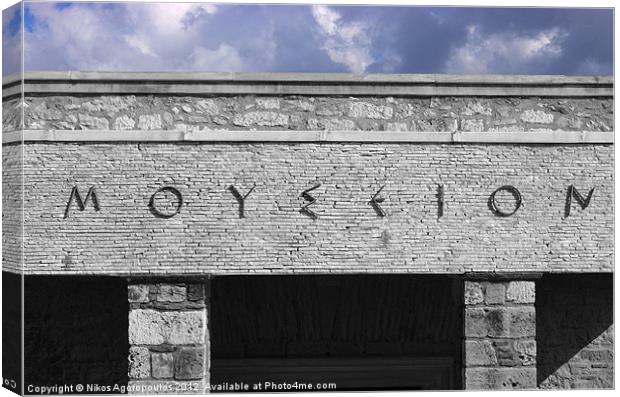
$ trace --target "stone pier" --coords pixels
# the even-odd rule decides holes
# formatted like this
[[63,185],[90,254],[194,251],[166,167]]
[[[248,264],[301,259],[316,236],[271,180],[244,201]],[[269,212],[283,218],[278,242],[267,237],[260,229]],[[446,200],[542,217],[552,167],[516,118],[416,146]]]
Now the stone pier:
[[131,279],[128,286],[129,316],[129,393],[147,394],[164,393],[203,393],[209,380],[209,336],[207,318],[210,287],[208,279],[194,280],[180,280],[174,283],[167,279],[165,282]]
[[486,279],[465,279],[464,298],[465,305],[463,371],[464,385],[466,389],[535,389],[537,385],[536,360],[536,333],[535,280]]

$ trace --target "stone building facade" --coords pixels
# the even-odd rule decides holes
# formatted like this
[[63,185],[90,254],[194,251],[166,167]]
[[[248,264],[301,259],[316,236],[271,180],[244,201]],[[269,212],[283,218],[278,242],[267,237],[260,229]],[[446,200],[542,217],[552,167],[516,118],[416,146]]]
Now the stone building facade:
[[[386,75],[226,74],[34,72],[3,80],[3,281],[18,284],[23,276],[24,324],[6,324],[7,330],[24,326],[24,387],[44,387],[54,375],[75,383],[97,383],[103,392],[120,392],[110,385],[129,386],[130,392],[218,392],[243,384],[278,387],[295,381],[335,390],[400,389],[613,388],[613,80],[607,77]],[[87,313],[79,308],[63,313],[64,324],[98,324],[99,339],[86,329],[49,335],[36,330],[58,328],[41,311],[82,301],[109,302],[128,315],[119,317],[108,309]],[[55,343],[56,374],[40,371],[51,362],[28,354]],[[108,342],[87,352],[72,347],[95,340],[119,340],[112,350]],[[101,368],[123,361],[127,371],[106,379]],[[59,295],[56,291],[68,282],[80,293]]]

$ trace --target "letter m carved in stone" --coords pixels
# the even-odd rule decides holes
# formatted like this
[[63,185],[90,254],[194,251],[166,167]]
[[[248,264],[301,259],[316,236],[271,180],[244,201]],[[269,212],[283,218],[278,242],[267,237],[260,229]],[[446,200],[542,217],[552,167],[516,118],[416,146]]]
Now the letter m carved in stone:
[[71,205],[74,200],[77,204],[80,211],[84,211],[85,208],[88,203],[88,201],[92,199],[93,206],[97,212],[100,208],[98,200],[94,186],[89,188],[85,198],[82,200],[78,187],[74,186],[71,192],[71,194],[67,203],[64,215],[65,220],[69,215]]
[[595,188],[590,189],[586,198],[583,197],[574,185],[570,185],[568,188],[565,209],[565,218],[569,216],[571,211],[571,206],[573,198],[578,202],[582,209],[586,209],[589,205]]

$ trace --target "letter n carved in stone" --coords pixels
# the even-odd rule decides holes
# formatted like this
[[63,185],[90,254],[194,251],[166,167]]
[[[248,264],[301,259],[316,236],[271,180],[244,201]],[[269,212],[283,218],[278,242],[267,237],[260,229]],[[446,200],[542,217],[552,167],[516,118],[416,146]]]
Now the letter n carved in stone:
[[586,209],[589,205],[595,188],[590,189],[586,198],[583,197],[574,185],[570,185],[568,188],[565,209],[565,218],[569,216],[571,211],[571,206],[573,198],[578,202],[582,209],[582,210]]

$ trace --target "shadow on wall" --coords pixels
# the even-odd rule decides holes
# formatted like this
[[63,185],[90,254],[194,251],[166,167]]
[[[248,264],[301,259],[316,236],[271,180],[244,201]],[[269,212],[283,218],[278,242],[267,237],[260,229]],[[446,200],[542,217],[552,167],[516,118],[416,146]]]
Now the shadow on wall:
[[537,314],[537,382],[539,387],[545,389],[592,388],[613,388],[613,274],[545,275],[537,284],[536,310]]
[[[104,386],[127,385],[128,361],[128,315],[127,288],[125,279],[109,277],[49,276],[26,276],[25,281],[24,335],[25,339],[25,386],[28,393],[28,385],[39,386],[62,384],[98,384]],[[98,394],[109,394],[121,391],[109,390],[99,390]]]

